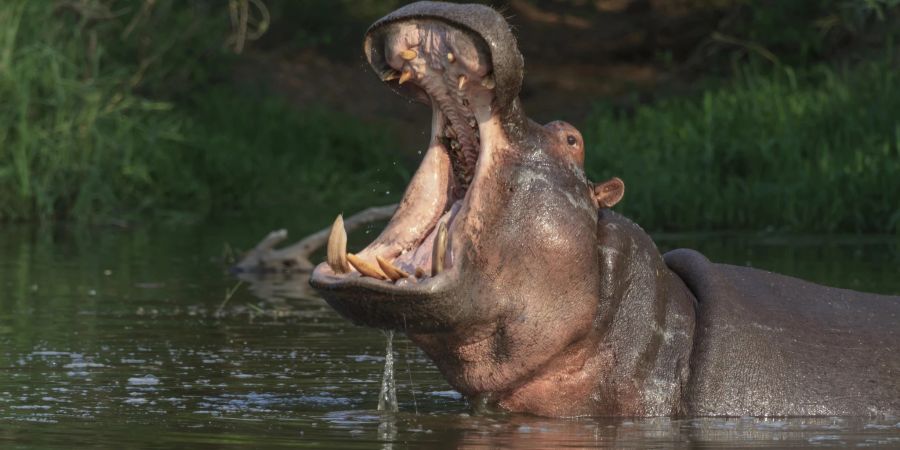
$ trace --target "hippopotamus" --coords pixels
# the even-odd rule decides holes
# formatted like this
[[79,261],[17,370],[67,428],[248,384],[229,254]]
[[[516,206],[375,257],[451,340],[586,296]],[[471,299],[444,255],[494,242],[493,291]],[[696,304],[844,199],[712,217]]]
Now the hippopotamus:
[[374,23],[365,36],[364,51],[369,64],[390,88],[432,107],[431,141],[391,220],[377,238],[357,253],[348,253],[346,232],[339,216],[330,231],[326,261],[315,268],[309,282],[335,310],[359,325],[402,331],[431,358],[450,385],[479,407],[548,416],[856,416],[900,413],[900,298],[827,287],[762,270],[714,263],[695,250],[679,249],[662,255],[648,234],[632,221],[610,209],[623,197],[625,184],[617,178],[593,184],[584,173],[584,144],[581,134],[568,123],[537,124],[526,116],[518,96],[522,86],[524,62],[511,29],[503,16],[488,6],[419,2],[402,7]]

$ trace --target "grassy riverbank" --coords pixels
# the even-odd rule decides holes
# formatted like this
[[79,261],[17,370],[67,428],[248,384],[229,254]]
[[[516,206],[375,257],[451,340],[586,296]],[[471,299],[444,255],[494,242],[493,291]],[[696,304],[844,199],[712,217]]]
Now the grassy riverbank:
[[[279,213],[301,215],[321,209],[350,211],[397,200],[415,164],[380,122],[360,119],[312,105],[294,105],[274,94],[232,79],[234,37],[227,10],[219,2],[147,2],[153,9],[114,9],[115,2],[56,3],[54,9],[38,2],[10,1],[0,7],[0,221],[72,221],[86,224],[132,222],[185,222]],[[900,232],[900,75],[891,40],[886,51],[864,61],[793,69],[786,65],[744,68],[735,77],[710,81],[708,88],[643,104],[625,112],[599,102],[594,113],[579,125],[588,141],[588,172],[594,179],[619,175],[629,187],[621,209],[651,230],[768,229],[792,231]],[[327,40],[321,29],[316,39]],[[326,218],[313,214],[317,224]]]
[[[0,221],[37,221],[68,220],[83,223],[119,223],[125,221],[198,221],[208,217],[328,204],[352,210],[387,201],[383,192],[400,190],[407,169],[400,167],[389,137],[380,127],[312,106],[301,111],[273,96],[223,79],[235,57],[222,46],[229,40],[227,10],[214,2],[197,2],[188,6],[166,1],[147,14],[135,8],[126,15],[97,2],[49,8],[36,2],[12,1],[0,9]],[[198,15],[208,20],[193,21]]]
[[587,172],[596,179],[617,175],[626,180],[627,194],[620,208],[649,229],[684,230],[713,229],[769,229],[778,231],[855,232],[900,232],[900,72],[896,61],[875,61],[844,68],[822,66],[800,71],[785,67],[771,70],[747,70],[735,79],[694,96],[670,98],[623,113],[600,104],[583,128],[588,148]]

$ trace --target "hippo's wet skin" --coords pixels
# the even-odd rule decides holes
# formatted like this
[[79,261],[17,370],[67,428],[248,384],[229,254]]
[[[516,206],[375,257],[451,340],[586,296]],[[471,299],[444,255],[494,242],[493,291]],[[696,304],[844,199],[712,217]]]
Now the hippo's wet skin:
[[609,208],[621,198],[625,186],[617,178],[594,186],[584,177],[582,136],[565,122],[538,125],[525,116],[517,97],[523,78],[523,61],[506,21],[489,7],[421,2],[400,9],[373,24],[365,40],[366,56],[377,73],[394,89],[432,106],[432,142],[391,221],[379,237],[356,255],[346,254],[346,235],[338,220],[332,232],[328,260],[316,268],[310,282],[335,309],[358,324],[402,330],[431,357],[453,387],[473,401],[509,410],[550,416],[751,415],[863,415],[900,413],[900,361],[897,330],[900,299],[829,288],[758,270],[711,263],[695,251],[679,250],[661,256],[646,232]]

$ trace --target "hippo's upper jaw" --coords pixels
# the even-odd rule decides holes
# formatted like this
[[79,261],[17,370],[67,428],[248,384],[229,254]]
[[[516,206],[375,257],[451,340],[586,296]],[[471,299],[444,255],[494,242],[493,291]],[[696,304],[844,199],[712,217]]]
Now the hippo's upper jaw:
[[325,293],[332,306],[357,322],[376,327],[426,329],[447,328],[446,310],[435,304],[445,300],[456,291],[459,280],[460,256],[466,244],[460,218],[472,215],[478,208],[475,192],[491,166],[492,152],[496,146],[508,146],[497,112],[502,106],[495,94],[496,84],[490,50],[480,36],[447,19],[424,15],[420,8],[416,14],[394,14],[374,25],[366,37],[366,54],[377,73],[390,87],[432,106],[431,140],[421,165],[410,182],[399,208],[383,232],[363,250],[344,261],[345,247],[340,223],[336,223],[329,249],[329,263],[318,265],[312,277],[311,284]]

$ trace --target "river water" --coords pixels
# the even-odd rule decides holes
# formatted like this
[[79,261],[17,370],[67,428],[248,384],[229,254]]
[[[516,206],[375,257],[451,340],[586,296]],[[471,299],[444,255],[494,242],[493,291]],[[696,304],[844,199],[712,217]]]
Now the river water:
[[[306,288],[304,276],[251,283],[235,279],[223,269],[233,247],[247,248],[266,230],[256,225],[224,227],[208,226],[165,231],[143,231],[4,228],[0,237],[0,443],[0,448],[173,448],[266,447],[367,448],[628,447],[641,448],[796,447],[900,447],[900,418],[835,418],[579,419],[557,420],[518,415],[473,411],[461,396],[450,388],[426,357],[400,334],[393,338],[393,364],[398,412],[378,408],[385,362],[385,333],[348,324]],[[836,286],[900,295],[900,241],[895,237],[789,237],[721,234],[656,236],[661,250],[690,245],[714,260],[769,269]]]

